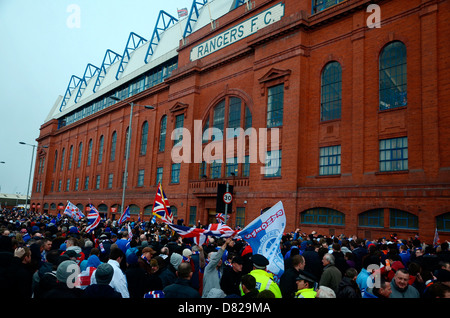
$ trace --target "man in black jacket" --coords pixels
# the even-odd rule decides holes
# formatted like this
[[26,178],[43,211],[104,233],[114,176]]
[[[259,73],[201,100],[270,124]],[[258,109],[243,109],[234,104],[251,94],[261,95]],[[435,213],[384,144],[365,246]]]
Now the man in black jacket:
[[242,276],[243,260],[240,256],[234,256],[231,262],[231,266],[226,266],[224,269],[222,278],[220,282],[221,289],[223,290],[226,295],[230,295],[234,294],[236,295],[240,295],[240,291],[239,288],[241,281]]
[[192,269],[190,263],[181,263],[178,267],[177,273],[177,277],[176,282],[168,286],[163,289],[165,299],[166,298],[200,298],[200,295],[197,290],[196,290],[190,286],[190,279],[192,275]]

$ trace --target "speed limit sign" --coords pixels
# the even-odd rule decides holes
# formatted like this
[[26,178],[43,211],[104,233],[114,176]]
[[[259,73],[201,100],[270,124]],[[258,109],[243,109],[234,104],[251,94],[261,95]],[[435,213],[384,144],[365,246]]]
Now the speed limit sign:
[[230,204],[231,203],[233,198],[231,193],[229,192],[225,192],[223,196],[223,200],[226,204]]

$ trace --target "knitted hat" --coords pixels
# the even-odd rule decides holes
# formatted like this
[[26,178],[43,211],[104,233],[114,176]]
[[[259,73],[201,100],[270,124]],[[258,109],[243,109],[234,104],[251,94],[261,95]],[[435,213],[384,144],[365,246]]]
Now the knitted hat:
[[182,256],[180,254],[174,253],[173,253],[170,258],[170,262],[174,267],[177,271],[178,270],[178,266],[182,263]]
[[68,278],[73,278],[74,281],[76,275],[72,275],[76,272],[76,269],[78,266],[76,262],[72,260],[67,260],[60,263],[57,268],[56,275],[57,280],[62,283],[67,283]]
[[95,272],[95,276],[97,283],[97,284],[108,285],[111,281],[114,273],[114,269],[113,268],[110,264],[106,263],[101,263],[103,264],[100,264]]

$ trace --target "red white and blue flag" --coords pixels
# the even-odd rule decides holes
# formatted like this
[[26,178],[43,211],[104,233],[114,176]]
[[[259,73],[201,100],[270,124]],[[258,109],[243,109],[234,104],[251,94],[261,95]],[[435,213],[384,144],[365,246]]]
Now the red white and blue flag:
[[188,15],[188,11],[187,8],[183,8],[181,9],[177,9],[178,17],[180,18]]
[[158,217],[164,222],[169,224],[173,222],[173,216],[171,211],[169,202],[162,188],[161,183],[159,183],[155,197],[152,213]]
[[127,207],[120,217],[118,221],[119,225],[120,225],[127,220],[130,219],[130,215],[129,206],[127,206]]
[[440,241],[437,229],[436,227],[435,232],[435,233],[433,241],[433,246],[436,247],[439,245],[440,245]]
[[82,218],[85,217],[83,213],[79,210],[77,206],[68,201],[63,214],[65,214],[71,217],[77,221]]
[[228,237],[233,236],[237,234],[238,230],[233,230],[228,225],[222,224],[217,223],[215,224],[209,224],[208,228],[204,229],[198,228],[193,228],[185,226],[172,224],[168,224],[170,228],[179,234],[180,236],[188,238],[193,238],[195,243],[198,245],[202,245],[205,243],[207,236],[224,237]]
[[87,216],[88,222],[89,222],[87,227],[86,229],[86,233],[90,233],[92,231],[99,225],[101,218],[99,213],[97,209],[91,204],[90,205],[90,210],[88,215]]
[[217,213],[216,215],[216,219],[218,223],[226,223],[227,220],[228,222],[228,220],[230,216],[228,215],[226,216],[226,221],[225,219],[225,214],[221,213]]

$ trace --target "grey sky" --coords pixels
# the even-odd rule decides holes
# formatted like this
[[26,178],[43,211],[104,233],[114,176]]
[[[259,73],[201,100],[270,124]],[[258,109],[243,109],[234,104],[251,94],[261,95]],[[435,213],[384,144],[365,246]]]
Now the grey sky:
[[[130,32],[134,32],[148,40],[150,40],[160,9],[177,18],[177,8],[191,8],[192,0],[167,0],[163,1],[145,0],[0,0],[0,161],[7,162],[0,165],[0,192],[13,194],[19,192],[25,195],[27,191],[28,179],[32,153],[32,147],[18,144],[22,141],[31,144],[36,144],[35,140],[39,135],[39,130],[59,94],[63,96],[72,75],[82,77],[88,62],[100,67],[106,50],[110,49],[122,55]],[[72,3],[79,9],[80,25],[73,27],[77,11],[68,11]]]

